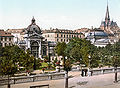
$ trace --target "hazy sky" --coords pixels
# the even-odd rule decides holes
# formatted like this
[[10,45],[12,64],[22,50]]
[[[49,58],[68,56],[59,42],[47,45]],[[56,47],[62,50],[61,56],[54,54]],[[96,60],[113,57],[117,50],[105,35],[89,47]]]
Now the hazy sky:
[[[36,24],[38,24],[41,28],[46,29],[50,28],[50,27],[54,28],[71,29],[76,29],[80,28],[85,27],[91,28],[91,26],[95,27],[99,27],[101,23],[102,20],[104,20],[106,9],[107,4],[107,0],[0,0],[0,29],[8,29],[22,28],[26,28],[31,22],[32,17],[34,16],[36,20]],[[120,27],[120,0],[109,0],[109,6],[110,16],[111,20],[115,20]]]

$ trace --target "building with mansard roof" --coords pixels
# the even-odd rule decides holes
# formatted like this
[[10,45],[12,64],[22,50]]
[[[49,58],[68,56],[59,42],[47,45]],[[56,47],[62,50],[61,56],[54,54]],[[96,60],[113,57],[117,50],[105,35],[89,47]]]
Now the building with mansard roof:
[[56,43],[59,42],[63,42],[68,43],[72,38],[76,37],[80,38],[84,38],[84,34],[82,33],[77,32],[72,30],[62,29],[56,29],[58,28],[54,29],[50,28],[52,29],[47,30],[43,30],[43,34],[42,34],[45,38],[47,41],[51,41]]
[[12,35],[10,34],[12,33],[9,33],[3,30],[0,30],[0,44],[2,47],[9,46],[13,45],[14,44],[13,40],[14,36]]

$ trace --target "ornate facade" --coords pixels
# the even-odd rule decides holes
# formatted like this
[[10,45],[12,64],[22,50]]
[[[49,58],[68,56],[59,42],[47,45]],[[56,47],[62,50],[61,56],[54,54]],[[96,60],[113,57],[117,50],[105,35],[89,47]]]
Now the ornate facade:
[[30,25],[25,29],[25,34],[24,39],[26,43],[25,46],[25,48],[30,50],[34,57],[35,56],[37,58],[41,58],[42,54],[42,43],[43,39],[41,30],[38,25],[36,25],[34,17],[33,18]]

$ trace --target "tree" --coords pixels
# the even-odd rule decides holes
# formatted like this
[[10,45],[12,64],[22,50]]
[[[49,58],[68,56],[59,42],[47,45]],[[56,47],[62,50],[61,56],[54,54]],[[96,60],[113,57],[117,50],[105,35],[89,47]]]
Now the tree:
[[27,52],[21,51],[21,55],[20,56],[21,62],[18,62],[21,64],[19,65],[25,67],[26,71],[31,70],[29,69],[33,68],[34,62],[34,58],[31,54],[30,56],[30,51],[29,50],[25,51]]
[[28,51],[26,52],[25,52],[17,46],[5,46],[7,47],[3,47],[1,48],[0,46],[0,51],[1,49],[0,54],[0,74],[3,75],[8,75],[8,88],[10,88],[9,80],[9,76],[12,76],[19,71],[19,66],[23,66],[27,69],[31,67],[33,63],[33,58]]
[[[62,56],[64,59],[63,59],[64,61],[63,61],[64,66],[65,66],[65,56],[66,56],[65,49],[66,49],[66,43],[65,42],[62,42],[61,43],[59,42],[57,43],[57,45],[55,46],[55,53],[57,53],[58,56]],[[64,68],[65,68],[65,67]]]
[[65,57],[65,55],[66,43],[65,42],[59,43],[61,42],[58,42],[55,48],[55,52],[56,52],[58,56],[62,56]]
[[70,57],[75,59],[76,63],[77,61],[81,62],[83,61],[79,59],[82,58],[81,50],[79,46],[76,46],[72,48],[70,52]]
[[12,75],[14,75],[18,70],[18,65],[16,65],[17,61],[16,63],[13,58],[14,56],[15,51],[13,54],[13,49],[11,49],[15,46],[12,47],[8,46],[6,47],[4,47],[2,51],[2,54],[0,58],[0,74],[3,75],[8,75],[8,88],[10,88],[9,80],[9,76]]
[[[97,54],[96,54],[93,53],[95,53],[97,49],[97,47],[95,47],[95,46],[91,44],[91,42],[85,39],[73,38],[67,45],[67,46],[66,50],[65,50],[67,54],[66,55],[72,59],[74,59],[75,62],[79,62],[78,61],[82,64],[86,64],[84,65],[88,66],[90,60],[88,59],[91,59],[92,62],[93,57],[92,59],[93,56],[93,54],[95,58],[95,55],[96,55],[97,58]],[[90,54],[91,58],[89,58],[88,57]],[[98,60],[94,58],[94,61],[96,60]]]
[[72,66],[71,63],[70,59],[67,59],[65,62],[65,69],[64,69],[66,72],[65,76],[66,74],[65,78],[66,76],[65,87],[66,88],[68,88],[68,71],[70,71]]

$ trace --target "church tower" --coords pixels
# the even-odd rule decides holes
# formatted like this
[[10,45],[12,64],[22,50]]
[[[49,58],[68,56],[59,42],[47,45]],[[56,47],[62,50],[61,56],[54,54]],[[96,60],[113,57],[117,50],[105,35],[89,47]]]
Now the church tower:
[[118,29],[117,23],[110,20],[109,7],[107,2],[107,7],[105,17],[105,21],[102,21],[100,26],[100,30],[101,29],[108,33],[109,34],[114,34],[114,32],[116,29],[117,27]]
[[109,8],[107,4],[107,7],[105,19],[105,23],[107,28],[108,28],[110,21]]

